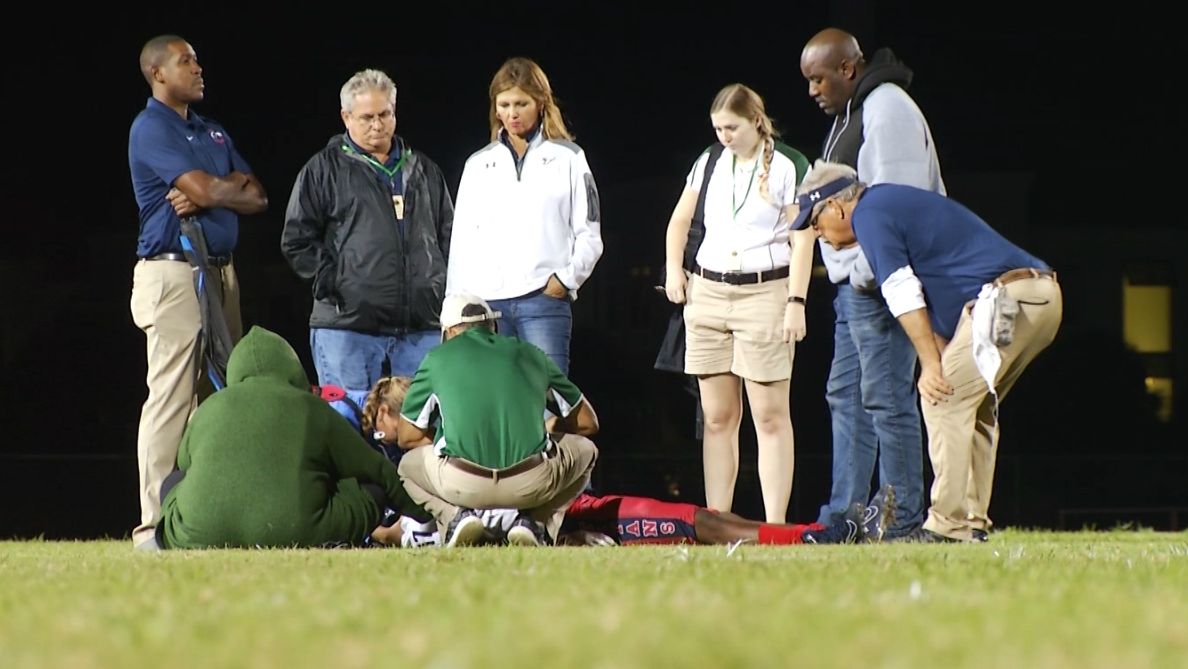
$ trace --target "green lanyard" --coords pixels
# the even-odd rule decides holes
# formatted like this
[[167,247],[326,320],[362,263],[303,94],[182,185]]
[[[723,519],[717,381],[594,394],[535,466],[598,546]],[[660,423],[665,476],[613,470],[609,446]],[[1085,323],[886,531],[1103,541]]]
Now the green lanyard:
[[411,151],[406,148],[402,153],[401,157],[393,168],[389,169],[384,165],[367,154],[360,153],[356,151],[348,145],[344,144],[341,148],[345,152],[351,153],[359,156],[366,160],[369,164],[376,168],[386,175],[389,179],[393,179],[395,175],[401,168]]
[[732,154],[732,200],[733,218],[737,219],[737,215],[747,200],[750,192],[755,180],[754,176],[758,166],[758,156],[756,156],[756,162],[751,171],[746,192],[742,201],[736,204],[736,186],[735,182],[736,174],[736,166],[737,156]]

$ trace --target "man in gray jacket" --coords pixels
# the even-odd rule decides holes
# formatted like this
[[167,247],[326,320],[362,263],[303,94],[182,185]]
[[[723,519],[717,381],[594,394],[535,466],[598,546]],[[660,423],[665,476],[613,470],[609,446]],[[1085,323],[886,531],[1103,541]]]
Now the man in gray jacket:
[[354,74],[340,90],[341,116],[347,132],[332,137],[326,146],[311,158],[298,175],[287,207],[281,241],[282,252],[300,277],[311,280],[314,300],[310,320],[310,345],[320,385],[337,385],[348,390],[367,391],[383,375],[413,376],[426,352],[440,341],[439,310],[443,299],[454,207],[441,170],[432,160],[410,148],[396,132],[396,86],[384,72],[369,69]]
[[[822,256],[831,282],[836,285],[834,355],[827,387],[827,400],[831,410],[833,449],[833,478],[830,502],[822,507],[819,522],[827,524],[855,502],[867,502],[876,458],[881,482],[895,487],[899,508],[896,522],[888,532],[888,538],[906,535],[923,522],[923,463],[919,408],[914,376],[917,357],[910,340],[896,322],[878,290],[870,265],[858,246],[839,250],[821,243]],[[925,189],[944,195],[945,190],[931,133],[922,112],[906,91],[913,74],[887,49],[881,49],[867,62],[854,35],[829,27],[807,41],[799,61],[811,97],[834,121],[822,150],[822,159],[855,167],[859,179],[867,184],[896,183]]]

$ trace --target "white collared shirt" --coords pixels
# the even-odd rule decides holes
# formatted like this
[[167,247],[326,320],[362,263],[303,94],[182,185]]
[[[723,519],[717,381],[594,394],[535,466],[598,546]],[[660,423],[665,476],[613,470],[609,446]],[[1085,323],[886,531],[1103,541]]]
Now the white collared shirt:
[[[736,166],[735,156],[729,149],[723,150],[710,175],[710,182],[705,201],[705,237],[697,256],[697,263],[703,268],[718,272],[753,272],[769,270],[790,265],[790,255],[785,208],[795,202],[795,193],[798,177],[795,164],[778,150],[777,143],[767,180],[771,202],[761,196],[759,178],[763,169],[762,147],[758,150],[755,162],[741,169]],[[698,158],[686,179],[686,187],[699,192],[708,151]]]

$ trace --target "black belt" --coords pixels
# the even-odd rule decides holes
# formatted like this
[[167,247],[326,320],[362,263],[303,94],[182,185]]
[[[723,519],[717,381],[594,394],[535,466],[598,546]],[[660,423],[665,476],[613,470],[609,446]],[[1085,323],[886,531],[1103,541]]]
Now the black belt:
[[[176,252],[163,252],[143,259],[153,261],[164,260],[189,262],[184,253]],[[208,256],[208,265],[216,267],[224,267],[230,264],[232,260],[231,255],[225,256]]]
[[712,281],[734,285],[747,285],[785,278],[789,276],[789,267],[785,266],[769,270],[751,273],[731,272],[719,273],[697,266],[695,271],[697,275]]
[[491,479],[495,482],[503,478],[509,478],[534,469],[548,458],[555,447],[551,440],[546,449],[530,456],[506,468],[500,469],[493,469],[476,464],[464,459],[453,456],[446,456],[446,464],[469,474]]

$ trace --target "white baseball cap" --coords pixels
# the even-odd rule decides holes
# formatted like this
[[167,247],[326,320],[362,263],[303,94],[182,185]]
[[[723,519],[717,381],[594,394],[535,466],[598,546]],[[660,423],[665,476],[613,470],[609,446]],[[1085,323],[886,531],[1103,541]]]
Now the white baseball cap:
[[501,312],[493,311],[490,307],[482,298],[468,294],[452,294],[446,296],[443,301],[440,316],[441,328],[443,332],[449,328],[460,324],[493,320],[501,318]]

